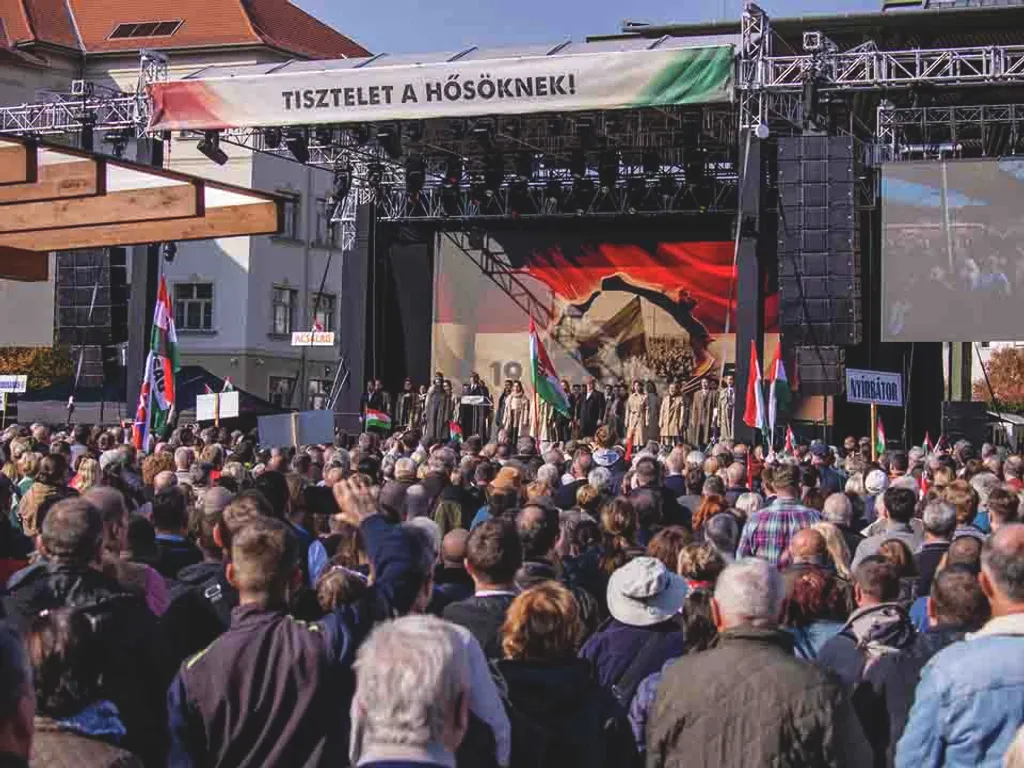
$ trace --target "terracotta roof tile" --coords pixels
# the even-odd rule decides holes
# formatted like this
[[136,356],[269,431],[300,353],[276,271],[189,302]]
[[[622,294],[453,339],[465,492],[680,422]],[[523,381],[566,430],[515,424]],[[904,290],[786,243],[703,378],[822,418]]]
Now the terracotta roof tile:
[[[0,0],[0,15],[10,45],[38,42],[80,49],[83,45],[86,53],[133,51],[143,48],[165,49],[243,45],[268,45],[302,58],[333,58],[366,56],[368,52],[350,39],[296,7],[288,0]],[[110,39],[110,34],[122,23],[173,21],[183,22],[172,36]]]

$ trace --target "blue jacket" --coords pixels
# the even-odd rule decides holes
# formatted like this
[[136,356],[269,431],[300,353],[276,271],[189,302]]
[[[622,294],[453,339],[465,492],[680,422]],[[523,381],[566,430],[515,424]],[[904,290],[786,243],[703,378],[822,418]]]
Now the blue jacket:
[[636,627],[624,624],[613,618],[607,621],[598,632],[589,638],[580,651],[580,656],[590,663],[600,685],[609,689],[620,680],[635,657],[640,653],[648,639],[653,636],[657,637],[656,648],[645,665],[645,669],[638,671],[638,681],[661,669],[667,660],[682,656],[684,649],[684,635],[680,624],[673,619],[648,627]]
[[897,746],[895,768],[930,768],[940,766],[952,768],[998,768],[1018,728],[1024,720],[1024,613],[991,619],[982,630],[962,641],[952,644],[935,655],[923,670],[905,731]]
[[185,661],[169,690],[167,699],[172,745],[168,766],[345,765],[348,758],[349,709],[354,689],[352,666],[359,645],[377,621],[407,613],[422,585],[415,569],[410,539],[404,531],[375,516],[364,521],[361,527],[369,557],[376,567],[376,582],[361,602],[340,607],[318,624],[297,621],[282,611],[249,604],[234,609],[230,628],[202,652]]

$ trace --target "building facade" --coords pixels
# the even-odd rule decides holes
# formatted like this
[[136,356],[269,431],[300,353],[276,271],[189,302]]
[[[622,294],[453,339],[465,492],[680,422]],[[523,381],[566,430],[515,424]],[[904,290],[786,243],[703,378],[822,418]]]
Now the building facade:
[[[284,231],[276,237],[248,237],[181,243],[159,261],[174,305],[183,364],[200,365],[252,393],[286,407],[316,407],[329,389],[339,362],[339,347],[292,347],[291,333],[317,326],[341,336],[339,306],[343,259],[339,234],[331,230],[327,202],[332,190],[332,173],[277,157],[253,153],[224,144],[229,160],[219,166],[198,151],[195,140],[174,135],[165,147],[165,167],[229,183],[281,194],[286,198]],[[52,99],[53,93],[68,93],[76,78],[100,88],[134,91],[138,80],[140,50],[158,50],[168,57],[171,78],[183,77],[213,65],[239,65],[368,55],[364,48],[284,0],[157,0],[105,3],[87,0],[0,0],[4,38],[0,38],[0,104],[8,106]],[[55,308],[55,275],[67,276],[57,265],[48,284],[0,283],[0,346],[48,346],[53,340],[55,314],[60,327],[60,288]],[[109,139],[96,135],[95,149],[110,152]],[[125,158],[135,157],[134,141],[122,146]],[[79,307],[89,287],[78,280]],[[130,276],[132,249],[127,249],[127,272]]]

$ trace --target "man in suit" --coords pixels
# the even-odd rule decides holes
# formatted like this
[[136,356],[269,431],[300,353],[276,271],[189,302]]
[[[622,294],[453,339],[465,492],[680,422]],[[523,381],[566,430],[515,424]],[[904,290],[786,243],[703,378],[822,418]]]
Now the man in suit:
[[605,396],[597,390],[595,380],[590,376],[586,381],[586,389],[582,397],[581,414],[581,437],[593,437],[601,423],[606,405]]

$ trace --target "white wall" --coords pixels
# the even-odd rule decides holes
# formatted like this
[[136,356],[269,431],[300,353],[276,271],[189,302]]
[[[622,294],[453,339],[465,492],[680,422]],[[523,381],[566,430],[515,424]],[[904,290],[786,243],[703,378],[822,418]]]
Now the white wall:
[[0,279],[0,346],[49,347],[53,346],[54,312],[54,287],[55,259],[52,253],[49,257],[49,281],[30,283]]

